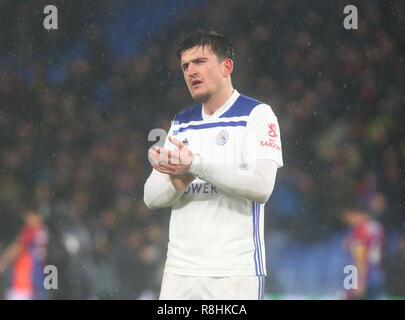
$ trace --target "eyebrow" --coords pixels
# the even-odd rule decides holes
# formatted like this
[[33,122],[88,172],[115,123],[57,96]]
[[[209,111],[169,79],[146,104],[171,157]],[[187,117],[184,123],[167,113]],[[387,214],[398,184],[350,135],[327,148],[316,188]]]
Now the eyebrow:
[[[199,60],[208,60],[208,58],[206,57],[198,57],[190,61],[193,63],[198,61]],[[184,67],[188,66],[189,62],[184,62],[181,66],[182,71],[184,68]]]

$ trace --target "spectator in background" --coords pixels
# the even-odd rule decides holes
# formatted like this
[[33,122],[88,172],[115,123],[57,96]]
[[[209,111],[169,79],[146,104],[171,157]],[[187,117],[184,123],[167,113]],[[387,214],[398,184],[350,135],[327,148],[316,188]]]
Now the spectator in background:
[[118,239],[117,212],[111,209],[106,209],[101,212],[100,219],[95,220],[94,225],[91,231],[94,248],[95,279],[96,295],[98,299],[111,299],[116,298],[119,291],[118,282],[118,274],[116,270],[116,261],[115,252],[120,251],[122,247]]
[[387,264],[386,270],[387,274],[387,287],[389,284],[390,290],[390,294],[396,297],[401,297],[401,298],[405,297],[405,235],[401,235],[398,245],[393,256]]
[[60,299],[75,299],[80,300],[95,299],[95,277],[96,271],[92,255],[93,251],[93,244],[89,230],[82,221],[81,215],[83,214],[78,206],[68,205],[62,201],[55,207],[52,218],[49,220],[50,232],[50,242],[52,245],[49,251],[49,263],[58,267],[58,280],[59,288],[53,292],[53,298]]
[[353,263],[357,268],[358,282],[358,288],[349,290],[346,298],[351,299],[379,299],[383,298],[384,290],[384,280],[383,271],[381,267],[381,262],[385,238],[383,227],[378,222],[374,220],[365,212],[358,208],[354,207],[343,210],[343,221],[352,228],[352,232],[346,239],[345,244],[351,255]]
[[8,267],[12,265],[12,269],[11,282],[7,293],[6,294],[6,299],[13,300],[22,300],[45,299],[45,289],[43,285],[44,272],[47,244],[47,232],[40,214],[32,210],[27,210],[23,212],[24,218],[24,225],[16,240],[9,246],[0,258],[0,274],[2,274]]
[[126,230],[123,232],[119,250],[116,250],[115,259],[117,268],[118,286],[119,290],[118,295],[118,299],[138,299],[143,289],[147,287],[146,281],[149,276],[148,272],[141,262],[139,255],[140,249],[144,244],[145,240],[141,230],[133,229],[131,230]]

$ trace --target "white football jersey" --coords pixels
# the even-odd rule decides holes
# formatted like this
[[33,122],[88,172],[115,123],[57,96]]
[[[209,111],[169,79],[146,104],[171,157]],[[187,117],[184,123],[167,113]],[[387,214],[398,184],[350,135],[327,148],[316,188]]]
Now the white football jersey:
[[[266,268],[264,238],[264,205],[244,198],[223,193],[215,186],[197,177],[184,191],[182,196],[172,205],[170,224],[168,250],[165,271],[183,275],[221,277],[243,275],[266,275]],[[260,159],[269,159],[275,161],[279,167],[283,166],[280,132],[277,119],[270,106],[240,94],[235,89],[232,95],[225,104],[212,115],[207,115],[200,104],[182,111],[174,118],[169,134],[186,144],[193,153],[198,153],[206,162],[224,164],[243,169],[248,162]],[[172,150],[177,148],[166,139],[164,148]]]

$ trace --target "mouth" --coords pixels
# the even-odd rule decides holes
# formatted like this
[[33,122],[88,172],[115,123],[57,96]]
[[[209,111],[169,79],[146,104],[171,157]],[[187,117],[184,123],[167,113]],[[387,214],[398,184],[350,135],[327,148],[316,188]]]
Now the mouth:
[[200,80],[196,79],[191,81],[191,86],[194,88],[201,84],[203,82]]

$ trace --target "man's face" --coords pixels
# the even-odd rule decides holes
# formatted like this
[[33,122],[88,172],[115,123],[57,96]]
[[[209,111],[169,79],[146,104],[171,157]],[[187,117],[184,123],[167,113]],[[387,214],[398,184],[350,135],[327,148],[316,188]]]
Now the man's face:
[[37,213],[30,211],[26,211],[24,215],[25,224],[29,226],[33,226],[38,224],[39,223],[41,219],[39,215]]
[[342,218],[344,223],[348,224],[350,226],[355,226],[359,219],[359,216],[361,213],[355,210],[347,209],[343,212],[343,216]]
[[209,100],[212,95],[219,91],[223,82],[223,61],[220,62],[216,54],[214,54],[209,46],[196,46],[183,52],[181,56],[181,68],[183,72],[185,80],[193,99],[199,102],[205,102]]

